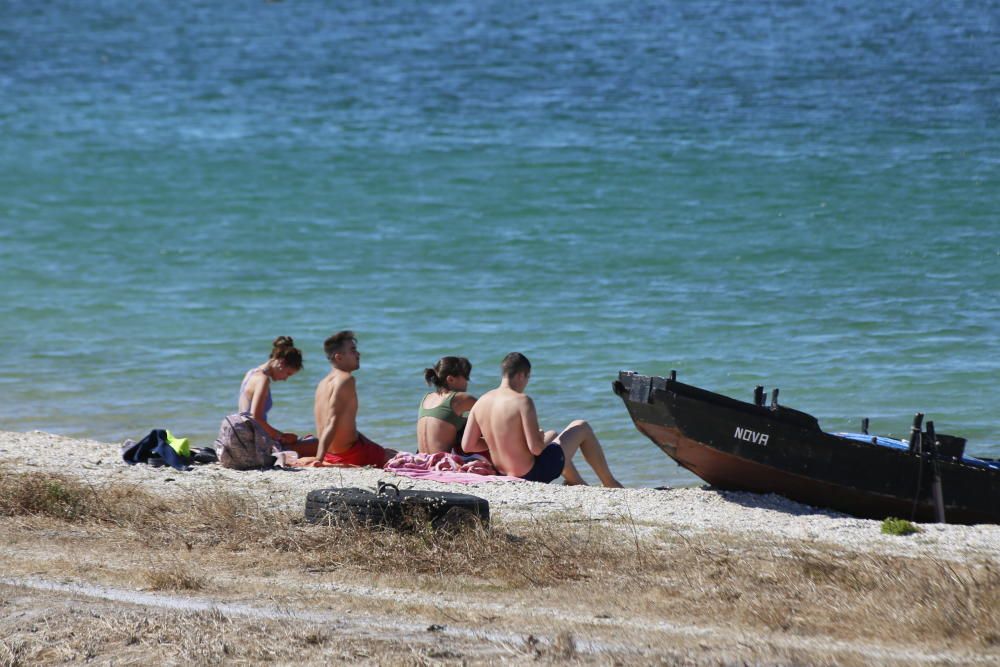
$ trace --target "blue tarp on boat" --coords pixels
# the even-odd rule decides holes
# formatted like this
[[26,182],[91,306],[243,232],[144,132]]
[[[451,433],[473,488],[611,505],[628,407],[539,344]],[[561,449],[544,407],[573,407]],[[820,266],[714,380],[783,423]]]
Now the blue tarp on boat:
[[[909,442],[892,438],[855,433],[835,433],[836,436],[857,441],[895,449],[905,450],[909,450]],[[964,464],[975,466],[988,468],[996,470],[1000,470],[1000,461],[985,460],[968,456],[963,456],[961,460]]]

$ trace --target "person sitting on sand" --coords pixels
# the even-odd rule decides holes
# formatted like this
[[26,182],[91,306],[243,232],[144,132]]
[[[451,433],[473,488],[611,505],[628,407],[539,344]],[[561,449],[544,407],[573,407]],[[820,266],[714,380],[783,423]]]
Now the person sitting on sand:
[[476,402],[476,398],[466,392],[469,382],[472,366],[468,359],[461,357],[447,356],[440,359],[434,367],[425,369],[425,380],[429,386],[434,386],[436,390],[423,396],[418,412],[417,430],[418,448],[419,453],[430,454],[440,452],[452,452],[460,454],[461,435],[467,420],[466,414]]
[[271,381],[283,381],[293,376],[302,368],[303,363],[301,351],[295,347],[291,336],[279,336],[273,342],[273,347],[267,362],[248,371],[243,378],[238,399],[238,412],[250,414],[269,436],[279,443],[282,449],[295,451],[299,454],[311,455],[315,448],[315,440],[302,443],[296,434],[291,432],[282,432],[272,426],[267,419],[273,404],[271,393]]
[[362,466],[382,466],[398,452],[384,448],[371,441],[357,430],[358,398],[356,388],[356,380],[352,373],[360,368],[360,354],[357,348],[357,341],[352,331],[341,331],[327,338],[324,344],[324,351],[332,366],[330,373],[320,381],[315,393],[314,414],[319,441],[315,454],[318,461],[332,464]]
[[462,449],[469,454],[489,450],[493,464],[501,473],[532,481],[547,483],[562,475],[568,485],[586,484],[571,461],[578,448],[605,487],[621,488],[621,484],[612,474],[606,461],[602,447],[589,424],[582,420],[572,421],[558,436],[553,432],[544,433],[540,430],[533,400],[523,392],[530,380],[531,364],[523,354],[512,351],[501,362],[502,379],[499,387],[484,394],[472,407],[462,441]]

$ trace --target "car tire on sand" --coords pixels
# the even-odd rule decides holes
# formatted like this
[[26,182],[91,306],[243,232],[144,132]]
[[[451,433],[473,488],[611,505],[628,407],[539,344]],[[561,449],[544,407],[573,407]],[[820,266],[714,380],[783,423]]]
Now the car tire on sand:
[[489,525],[489,503],[485,499],[469,494],[435,491],[399,490],[396,485],[380,482],[376,492],[358,488],[326,488],[314,490],[307,494],[305,509],[305,519],[312,523],[354,523],[370,526],[382,525],[397,528],[415,527],[427,523],[436,528],[449,527],[460,527],[474,524]]

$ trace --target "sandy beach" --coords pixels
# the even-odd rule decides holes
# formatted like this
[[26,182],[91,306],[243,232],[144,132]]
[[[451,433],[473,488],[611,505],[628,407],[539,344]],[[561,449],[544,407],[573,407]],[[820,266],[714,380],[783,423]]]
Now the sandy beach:
[[[301,516],[307,491],[325,487],[373,487],[382,479],[403,487],[472,493],[489,500],[494,530],[516,532],[526,526],[634,550],[640,562],[661,551],[679,557],[702,552],[719,563],[737,563],[727,578],[756,577],[728,606],[712,588],[719,579],[699,569],[699,559],[678,572],[658,560],[660,598],[644,578],[641,590],[618,599],[601,587],[616,578],[582,569],[578,578],[535,586],[505,586],[475,574],[394,576],[392,564],[310,569],[274,559],[261,570],[234,570],[220,558],[220,546],[145,542],[109,532],[113,528],[41,523],[32,516],[0,516],[4,567],[0,595],[8,619],[0,629],[0,665],[89,658],[104,661],[214,662],[230,656],[247,661],[301,662],[402,660],[410,663],[529,661],[633,662],[679,664],[996,664],[1000,659],[1000,630],[996,608],[1000,562],[1000,526],[921,525],[922,532],[906,537],[883,535],[880,522],[857,519],[793,503],[782,498],[696,488],[619,490],[526,483],[445,484],[413,480],[375,469],[303,469],[239,472],[208,464],[185,471],[122,463],[118,444],[74,439],[38,432],[0,432],[0,469],[8,479],[60,475],[96,489],[130,489],[205,513],[213,508],[197,505],[221,492],[251,498],[259,506],[293,519]],[[806,552],[815,562],[874,563],[887,569],[929,563],[953,584],[931,607],[968,603],[960,631],[926,636],[925,642],[881,630],[878,638],[789,617],[771,621],[765,612],[726,618],[754,595],[767,596],[766,570],[780,580],[785,558],[799,563]],[[111,631],[86,649],[69,642],[60,653],[55,625],[80,623],[80,613],[107,620],[107,628],[133,626],[147,617],[180,624],[182,617],[222,628],[221,636],[254,621],[276,624],[275,644],[258,654],[233,653],[232,637],[215,652],[192,653],[190,647],[145,645],[141,636],[128,641]],[[162,563],[175,558],[200,569],[203,585],[172,591],[132,576],[139,563]],[[289,651],[288,627],[336,628],[334,641],[306,639],[307,653]],[[828,573],[811,578],[812,605],[837,597],[837,581]],[[712,611],[710,619],[696,609],[701,598]],[[688,599],[680,608],[670,600],[679,591]],[[906,610],[898,610],[898,622],[907,624]],[[803,600],[784,601],[793,611]],[[45,650],[37,643],[49,631]],[[969,593],[970,581],[984,588]]]

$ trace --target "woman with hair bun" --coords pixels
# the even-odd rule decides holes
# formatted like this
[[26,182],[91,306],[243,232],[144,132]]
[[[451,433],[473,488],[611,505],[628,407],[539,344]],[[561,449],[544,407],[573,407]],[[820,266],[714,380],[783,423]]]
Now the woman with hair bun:
[[425,395],[419,407],[417,427],[418,449],[420,453],[452,452],[461,454],[460,443],[468,412],[476,401],[475,397],[466,392],[472,368],[470,361],[463,357],[446,356],[440,359],[434,367],[425,369],[425,380],[429,386],[434,387],[434,391]]
[[301,455],[310,455],[315,453],[315,440],[302,444],[295,433],[279,431],[268,422],[268,414],[272,406],[271,381],[284,381],[296,374],[303,366],[301,351],[295,347],[293,339],[288,336],[279,336],[273,342],[273,347],[268,360],[263,364],[247,371],[241,385],[238,401],[238,412],[249,413],[253,418],[283,449],[296,451]]

